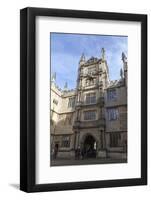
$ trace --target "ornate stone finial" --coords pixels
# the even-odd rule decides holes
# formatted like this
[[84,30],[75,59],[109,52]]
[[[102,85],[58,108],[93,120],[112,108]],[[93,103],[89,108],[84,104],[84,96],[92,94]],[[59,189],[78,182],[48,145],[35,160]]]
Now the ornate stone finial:
[[102,60],[105,60],[105,49],[103,47],[101,50],[101,56]]
[[56,72],[52,74],[51,81],[54,82],[56,81]]
[[64,90],[67,90],[68,89],[68,85],[66,81],[64,87]]
[[123,63],[126,63],[127,61],[127,57],[126,57],[124,52],[122,52],[122,59]]
[[121,80],[123,77],[123,71],[121,67],[120,72]]

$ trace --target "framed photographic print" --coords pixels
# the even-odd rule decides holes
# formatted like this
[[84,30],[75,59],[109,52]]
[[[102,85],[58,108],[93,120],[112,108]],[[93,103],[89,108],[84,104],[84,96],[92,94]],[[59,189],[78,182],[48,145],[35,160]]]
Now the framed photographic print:
[[20,134],[20,189],[27,192],[53,191],[60,190],[82,189],[139,185],[147,185],[147,16],[140,14],[132,14],[54,9],[40,8],[26,8],[21,10],[20,15]]

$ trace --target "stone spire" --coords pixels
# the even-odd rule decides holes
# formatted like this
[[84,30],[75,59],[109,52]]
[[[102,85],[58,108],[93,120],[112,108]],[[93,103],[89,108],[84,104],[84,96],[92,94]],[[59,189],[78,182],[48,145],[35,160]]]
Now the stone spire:
[[127,58],[124,52],[122,52],[122,58],[124,71],[127,70]]
[[52,74],[51,78],[51,82],[54,82],[55,84],[56,80],[56,72]]
[[121,79],[123,79],[123,69],[121,67],[120,72]]
[[84,53],[82,53],[80,61],[85,61],[85,57]]
[[82,53],[79,63],[81,65],[85,63],[85,57],[84,53]]
[[65,81],[64,90],[65,91],[67,91],[68,87],[67,81],[66,83]]
[[122,59],[123,63],[126,63],[127,62],[127,58],[124,52],[122,52]]
[[105,60],[105,49],[103,47],[101,50],[101,56],[102,60]]
[[127,70],[128,66],[127,62],[127,58],[124,52],[122,52],[122,56],[123,66],[124,74],[125,84],[127,88]]

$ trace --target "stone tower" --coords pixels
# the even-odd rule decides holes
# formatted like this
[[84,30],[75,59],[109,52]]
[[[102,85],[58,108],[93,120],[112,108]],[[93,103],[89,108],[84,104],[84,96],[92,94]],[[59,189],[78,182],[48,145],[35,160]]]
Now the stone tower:
[[79,148],[83,151],[89,152],[89,148],[94,151],[94,156],[101,157],[106,157],[106,152],[105,129],[105,122],[104,99],[104,91],[107,87],[109,82],[109,75],[107,63],[105,57],[105,50],[103,47],[101,51],[101,58],[92,57],[86,61],[84,54],[82,54],[79,64],[77,81],[76,96],[75,118],[74,122],[73,129],[75,136],[75,149]]

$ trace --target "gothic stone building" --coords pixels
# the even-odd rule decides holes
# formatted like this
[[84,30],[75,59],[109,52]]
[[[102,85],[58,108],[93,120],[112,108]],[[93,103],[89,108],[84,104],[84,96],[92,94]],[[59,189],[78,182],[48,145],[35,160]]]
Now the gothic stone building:
[[120,80],[109,81],[109,71],[106,59],[105,58],[105,50],[102,48],[101,58],[97,58],[91,57],[90,59],[86,60],[84,55],[81,56],[78,69],[77,86],[75,90],[68,90],[66,85],[63,91],[58,88],[55,82],[55,76],[52,77],[51,82],[51,120],[50,124],[51,142],[51,155],[55,147],[58,149],[57,158],[73,158],[75,155],[75,150],[78,149],[87,151],[87,156],[94,156],[104,158],[110,158],[127,159],[127,59],[124,53],[122,53],[122,57],[123,65],[120,72]]

